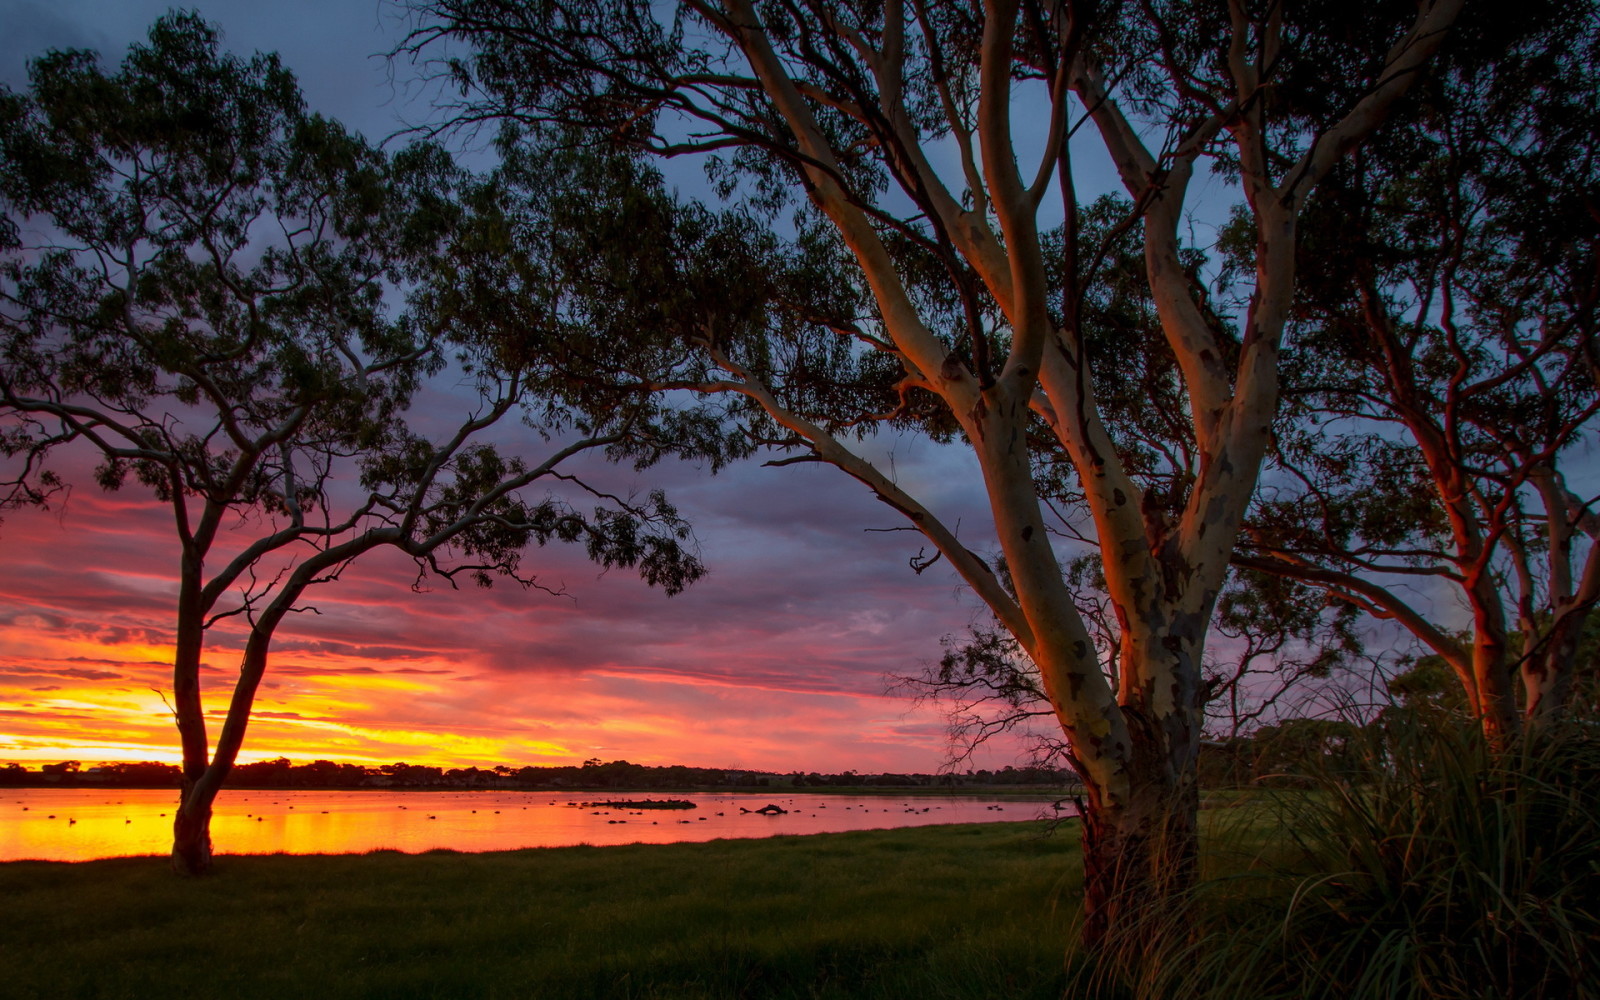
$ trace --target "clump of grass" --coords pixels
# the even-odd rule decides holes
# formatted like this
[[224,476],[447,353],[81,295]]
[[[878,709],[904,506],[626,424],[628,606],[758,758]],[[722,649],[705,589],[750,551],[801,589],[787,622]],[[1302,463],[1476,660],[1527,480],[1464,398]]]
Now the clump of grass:
[[1395,713],[1383,723],[1360,730],[1335,767],[1316,768],[1276,795],[1276,843],[1253,873],[1206,881],[1181,905],[1140,931],[1145,947],[1114,962],[1126,994],[1139,997],[1294,998],[1306,1000],[1586,1000],[1600,996],[1600,969],[1593,950],[1600,937],[1600,739],[1587,727],[1544,733],[1509,751],[1493,752],[1471,726],[1452,720]]

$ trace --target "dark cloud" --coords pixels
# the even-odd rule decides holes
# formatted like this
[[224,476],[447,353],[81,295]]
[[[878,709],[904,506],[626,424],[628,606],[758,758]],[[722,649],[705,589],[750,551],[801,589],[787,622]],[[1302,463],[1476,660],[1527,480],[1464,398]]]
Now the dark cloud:
[[122,679],[126,676],[118,672],[73,668],[8,666],[0,669],[0,679],[13,678],[20,680],[35,680],[41,677],[48,677],[89,681],[97,681]]
[[0,609],[0,626],[7,626],[46,630],[61,630],[67,626],[68,619],[57,614],[9,608]]
[[30,0],[0,0],[0,22],[7,26],[0,33],[0,81],[17,88],[26,85],[26,65],[49,49],[92,48],[98,47],[98,37],[81,23],[71,19],[58,3],[47,4]]
[[102,645],[120,645],[134,643],[152,645],[157,645],[170,641],[171,633],[156,628],[115,626],[92,632],[92,639]]
[[406,668],[382,669],[368,666],[350,667],[334,664],[323,666],[300,664],[273,665],[271,670],[279,676],[294,677],[320,677],[354,675],[413,675],[450,676],[455,672],[448,669]]
[[382,645],[372,645],[355,642],[299,640],[291,638],[274,644],[275,651],[281,655],[287,653],[320,654],[361,659],[370,659],[388,662],[397,660],[422,659],[437,655],[442,649],[416,646]]

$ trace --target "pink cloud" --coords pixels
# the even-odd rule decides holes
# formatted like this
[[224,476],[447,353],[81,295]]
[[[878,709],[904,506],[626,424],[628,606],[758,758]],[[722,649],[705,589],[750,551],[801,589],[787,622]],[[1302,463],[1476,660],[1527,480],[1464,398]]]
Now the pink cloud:
[[[961,630],[975,612],[946,567],[915,576],[906,563],[919,549],[912,534],[863,530],[896,526],[895,515],[833,470],[742,467],[713,480],[683,465],[653,471],[696,525],[709,577],[670,600],[626,571],[600,572],[573,546],[552,545],[529,552],[528,564],[565,597],[511,586],[455,589],[437,580],[415,593],[416,565],[392,552],[356,565],[336,583],[307,596],[320,613],[295,616],[281,628],[245,758],[291,751],[376,759],[395,753],[421,760],[429,749],[418,733],[475,740],[447,753],[558,753],[579,761],[598,745],[635,760],[768,768],[933,770],[944,756],[944,725],[937,713],[884,694],[888,675],[912,673],[939,655],[939,636]],[[169,643],[174,552],[169,513],[129,492],[109,498],[81,483],[63,511],[15,513],[3,524],[6,572],[0,591],[0,683],[72,682],[45,693],[62,700],[119,701],[98,715],[64,707],[27,716],[71,723],[91,739],[96,726],[144,728],[156,741],[170,741],[170,718],[146,688],[104,688],[105,683],[135,677],[150,688],[164,685],[166,664],[150,657]],[[223,708],[242,634],[232,619],[213,629],[207,676],[212,708]],[[630,470],[596,467],[605,488],[626,492],[646,484]],[[943,482],[957,478],[905,459],[900,471]],[[956,515],[981,524],[981,506],[962,513]]]

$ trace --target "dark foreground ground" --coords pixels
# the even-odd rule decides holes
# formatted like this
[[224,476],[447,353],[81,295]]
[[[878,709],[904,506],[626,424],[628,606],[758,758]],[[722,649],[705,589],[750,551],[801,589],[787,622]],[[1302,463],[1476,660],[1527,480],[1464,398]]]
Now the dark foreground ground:
[[1027,822],[644,846],[556,848],[485,854],[463,854],[224,857],[212,877],[180,881],[156,857],[76,863],[0,863],[0,995],[9,998],[368,998],[477,997],[560,998],[1057,998],[1065,985],[1063,962],[1080,882],[1075,823],[1047,836],[1043,822]]

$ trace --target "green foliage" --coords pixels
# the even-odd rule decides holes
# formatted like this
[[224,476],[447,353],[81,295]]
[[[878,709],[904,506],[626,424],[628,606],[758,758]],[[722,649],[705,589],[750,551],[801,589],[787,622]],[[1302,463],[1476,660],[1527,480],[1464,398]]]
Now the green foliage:
[[1389,692],[1399,699],[1404,709],[1462,712],[1466,710],[1466,699],[1456,675],[1442,656],[1425,655],[1415,658],[1406,669],[1389,680],[1386,685]]
[[[708,400],[677,393],[658,418],[673,420],[671,435],[701,440],[714,465],[749,454],[756,444],[792,444],[796,438],[749,398],[714,389],[734,369],[759,378],[785,408],[834,432],[867,432],[878,425],[872,416],[899,411],[901,367],[878,352],[862,348],[872,309],[835,239],[813,221],[793,239],[784,239],[747,207],[720,210],[678,199],[653,167],[629,152],[582,144],[575,136],[509,130],[500,138],[504,164],[497,173],[514,260],[530,246],[525,235],[535,226],[549,287],[538,299],[551,316],[548,338],[511,322],[490,322],[485,335],[511,356],[554,354],[573,387],[585,393],[620,392],[635,400],[643,390],[713,389]],[[915,415],[900,414],[899,426],[914,422]],[[505,254],[487,266],[505,267]],[[474,271],[467,284],[484,283]]]
[[[1581,626],[1598,593],[1582,567],[1596,561],[1594,502],[1566,484],[1580,464],[1600,403],[1592,362],[1600,331],[1594,304],[1600,291],[1600,218],[1592,209],[1600,173],[1593,94],[1600,85],[1600,5],[1586,3],[1470,7],[1435,71],[1408,94],[1390,126],[1330,176],[1309,207],[1299,248],[1291,351],[1287,352],[1274,470],[1258,496],[1241,555],[1245,562],[1327,587],[1352,605],[1404,624],[1433,653],[1454,660],[1458,679],[1474,654],[1497,663],[1455,698],[1514,730],[1516,705],[1503,697],[1519,667],[1552,677],[1573,670],[1562,632]],[[1477,622],[1472,633],[1458,637],[1396,585],[1403,578],[1429,580],[1454,589]],[[1239,214],[1219,242],[1225,274],[1249,274],[1254,266],[1249,220]],[[1558,715],[1557,696],[1539,707],[1539,717]]]
[[0,204],[15,229],[28,231],[0,260],[0,387],[9,416],[3,454],[24,461],[13,483],[24,496],[52,447],[85,438],[101,450],[99,486],[118,490],[131,476],[165,502],[192,495],[269,513],[325,504],[315,472],[317,461],[384,448],[419,379],[436,370],[443,358],[413,330],[389,318],[383,296],[406,267],[405,249],[418,249],[408,205],[419,191],[444,183],[445,162],[420,155],[390,159],[334,123],[306,112],[293,78],[271,55],[244,60],[219,53],[216,32],[192,14],[161,19],[113,72],[87,52],[53,52],[33,63],[31,93],[0,92]]
[[1199,766],[1202,784],[1211,787],[1249,787],[1264,782],[1270,785],[1299,786],[1314,784],[1316,776],[1356,771],[1361,733],[1357,724],[1339,718],[1291,718],[1259,727],[1246,735],[1238,735],[1202,748]]
[[[469,179],[440,149],[422,144],[391,156],[304,108],[294,78],[270,55],[244,60],[221,52],[216,32],[193,13],[162,17],[111,73],[89,52],[52,53],[32,64],[30,92],[0,91],[0,354],[0,508],[47,502],[62,483],[44,464],[63,447],[99,452],[98,485],[112,491],[134,482],[172,510],[178,582],[171,702],[183,746],[185,798],[177,822],[179,870],[198,873],[209,865],[208,808],[237,756],[276,630],[309,587],[336,580],[352,561],[380,547],[396,546],[426,573],[488,585],[498,576],[537,586],[521,560],[529,545],[576,543],[600,566],[636,568],[645,581],[675,594],[704,573],[686,523],[660,492],[625,498],[593,489],[557,467],[590,449],[652,457],[702,445],[692,434],[674,438],[660,407],[630,406],[627,390],[602,400],[575,390],[547,347],[508,361],[485,339],[484,318],[503,314],[509,298],[548,284],[537,240],[526,258],[505,254],[493,184]],[[213,626],[228,619],[248,629],[233,697],[214,749],[210,744],[200,671]],[[412,396],[452,360],[478,380],[466,417],[428,434],[407,423]],[[526,263],[523,284],[486,277],[493,299],[470,313],[437,292],[460,278],[461,261]],[[503,453],[480,438],[518,407],[552,444],[543,462]],[[529,488],[557,475],[599,500],[591,513]],[[411,311],[397,316],[392,303],[404,297]]]
[[[586,393],[546,342],[509,361],[486,346],[488,319],[525,320],[507,306],[550,284],[545,230],[523,233],[520,258],[494,237],[505,217],[492,184],[471,180],[437,146],[417,145],[390,156],[305,108],[293,78],[272,55],[242,59],[220,52],[216,31],[192,13],[161,19],[112,73],[86,52],[51,53],[34,63],[30,93],[0,92],[0,203],[18,236],[0,262],[0,453],[13,460],[5,504],[44,502],[62,482],[43,465],[55,449],[76,441],[100,450],[97,484],[112,491],[134,480],[181,511],[181,541],[203,554],[228,509],[262,532],[253,559],[304,540],[327,552],[366,529],[368,542],[395,543],[442,574],[520,575],[520,553],[529,543],[580,542],[601,565],[637,567],[647,581],[675,593],[702,574],[686,525],[665,497],[616,498],[586,514],[553,496],[530,497],[522,489],[586,447],[647,456],[714,452],[717,442],[694,438],[665,407],[630,406],[626,389],[601,400]],[[406,425],[407,408],[419,384],[445,367],[452,351],[483,390],[476,414],[436,441]],[[520,405],[546,436],[568,435],[543,465],[504,454],[474,437]],[[474,271],[492,293],[441,292],[462,283],[463,265],[492,259],[529,269],[521,283]],[[392,301],[411,291],[410,312],[394,316]],[[447,547],[467,565],[435,557]]]

